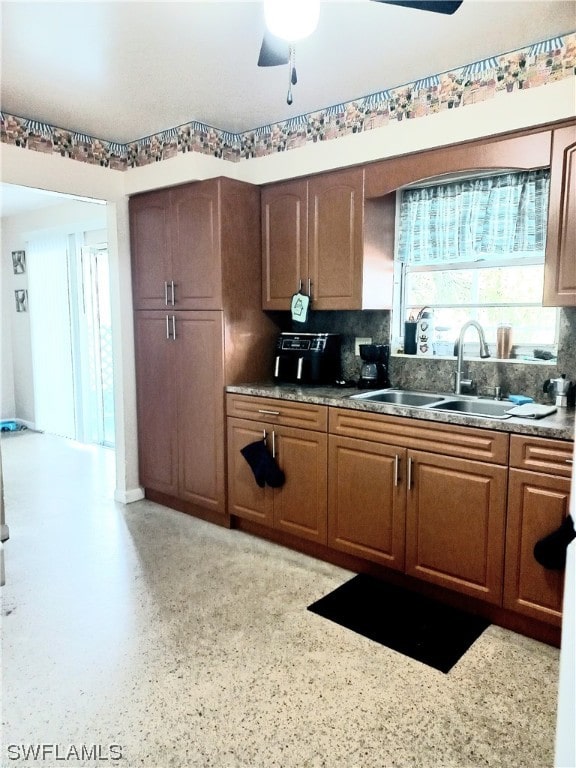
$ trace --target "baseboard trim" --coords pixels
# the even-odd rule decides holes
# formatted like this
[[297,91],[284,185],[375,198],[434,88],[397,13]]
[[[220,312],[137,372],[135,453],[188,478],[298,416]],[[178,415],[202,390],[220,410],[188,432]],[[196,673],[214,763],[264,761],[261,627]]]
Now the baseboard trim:
[[125,491],[115,490],[114,499],[119,502],[124,504],[128,504],[144,499],[145,497],[144,489],[142,487],[138,487],[133,489],[129,489]]

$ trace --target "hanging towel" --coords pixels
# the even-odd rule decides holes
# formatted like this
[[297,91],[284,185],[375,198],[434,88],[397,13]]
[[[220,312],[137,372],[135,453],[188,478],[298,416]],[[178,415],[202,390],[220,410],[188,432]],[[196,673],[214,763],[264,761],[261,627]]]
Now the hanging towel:
[[259,487],[264,487],[265,484],[273,488],[281,487],[285,481],[285,476],[282,470],[278,466],[274,458],[269,451],[263,439],[259,440],[245,446],[240,451],[252,470],[256,481]]
[[293,321],[303,324],[307,322],[310,304],[310,297],[298,291],[297,293],[292,296],[291,303],[291,316]]
[[537,542],[534,547],[534,556],[538,563],[548,569],[557,570],[564,570],[566,562],[566,550],[571,541],[576,537],[573,520],[569,514],[557,530],[548,535]]

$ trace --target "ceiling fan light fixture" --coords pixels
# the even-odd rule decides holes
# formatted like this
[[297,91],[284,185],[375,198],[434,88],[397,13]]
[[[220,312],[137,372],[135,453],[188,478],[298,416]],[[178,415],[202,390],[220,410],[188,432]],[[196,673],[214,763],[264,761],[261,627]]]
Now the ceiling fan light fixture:
[[320,0],[264,0],[264,9],[266,25],[269,31],[274,35],[290,42],[300,40],[312,34],[316,28],[318,23],[320,10]]

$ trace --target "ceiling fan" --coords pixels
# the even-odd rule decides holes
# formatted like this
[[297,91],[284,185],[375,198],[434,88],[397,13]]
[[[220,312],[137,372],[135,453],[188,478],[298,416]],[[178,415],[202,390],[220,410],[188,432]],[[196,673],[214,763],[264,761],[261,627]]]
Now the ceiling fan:
[[[258,67],[270,67],[289,64],[289,84],[287,102],[290,106],[293,100],[291,87],[297,83],[297,77],[295,63],[295,52],[294,41],[273,33],[267,26],[263,38],[258,61]],[[464,0],[372,0],[377,2],[436,13],[451,15],[457,11]],[[313,23],[312,29],[316,26],[317,16]],[[308,30],[302,37],[310,33]]]

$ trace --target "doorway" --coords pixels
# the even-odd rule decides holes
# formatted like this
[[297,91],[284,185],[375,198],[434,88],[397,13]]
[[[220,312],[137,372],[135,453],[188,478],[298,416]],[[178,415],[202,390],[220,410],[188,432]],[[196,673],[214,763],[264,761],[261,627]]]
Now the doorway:
[[30,330],[33,378],[35,425],[36,429],[87,443],[115,447],[111,315],[109,281],[108,249],[106,241],[86,246],[86,232],[67,234],[31,236],[27,245],[29,256]]

